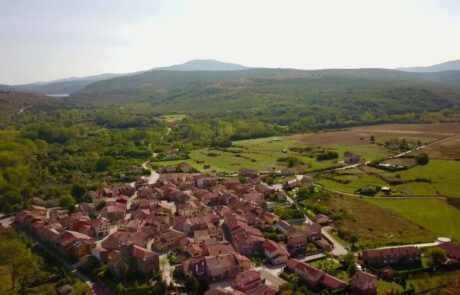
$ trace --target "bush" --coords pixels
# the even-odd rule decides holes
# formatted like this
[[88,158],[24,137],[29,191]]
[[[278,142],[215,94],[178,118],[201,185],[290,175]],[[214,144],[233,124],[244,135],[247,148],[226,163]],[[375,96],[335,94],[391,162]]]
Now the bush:
[[112,157],[105,156],[100,158],[99,158],[97,162],[96,163],[96,170],[99,171],[106,171],[112,164],[113,166],[114,161]]
[[338,154],[337,152],[329,151],[324,151],[318,154],[317,153],[316,160],[318,161],[322,161],[327,160],[336,159],[338,158]]
[[429,158],[427,154],[426,153],[422,153],[416,156],[416,161],[418,165],[427,165],[429,162]]

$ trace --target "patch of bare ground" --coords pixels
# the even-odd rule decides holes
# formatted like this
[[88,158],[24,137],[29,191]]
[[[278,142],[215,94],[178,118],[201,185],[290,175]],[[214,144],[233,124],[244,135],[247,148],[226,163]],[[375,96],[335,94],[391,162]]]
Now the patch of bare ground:
[[415,165],[416,163],[414,158],[402,157],[398,158],[396,158],[390,159],[385,161],[385,163],[389,163],[389,164],[405,166],[410,167]]
[[426,148],[426,151],[431,157],[441,159],[459,159],[460,161],[460,136],[437,144],[432,145]]

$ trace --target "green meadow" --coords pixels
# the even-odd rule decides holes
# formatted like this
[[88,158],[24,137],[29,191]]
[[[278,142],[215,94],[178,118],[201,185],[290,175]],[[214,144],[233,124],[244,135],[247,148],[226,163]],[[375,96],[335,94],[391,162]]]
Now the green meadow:
[[383,208],[389,209],[399,214],[409,220],[441,236],[445,236],[456,240],[460,240],[460,210],[446,203],[444,199],[422,198],[406,198],[402,199],[393,198],[389,199],[379,198],[365,198],[366,201]]

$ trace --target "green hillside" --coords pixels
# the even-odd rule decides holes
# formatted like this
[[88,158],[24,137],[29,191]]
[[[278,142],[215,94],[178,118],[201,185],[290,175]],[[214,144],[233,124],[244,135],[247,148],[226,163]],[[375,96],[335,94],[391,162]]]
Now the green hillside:
[[[255,117],[282,125],[313,123],[322,127],[331,127],[356,123],[416,120],[415,114],[425,112],[433,112],[449,108],[458,107],[460,103],[460,71],[433,73],[413,73],[391,70],[377,69],[329,70],[307,71],[284,69],[249,69],[240,71],[223,71],[219,72],[203,71],[180,72],[176,71],[152,71],[128,77],[122,77],[93,83],[72,95],[85,101],[110,102],[150,102],[158,113],[186,113],[199,116],[216,118],[221,117],[230,118]],[[309,119],[303,123],[298,121],[305,118]]]

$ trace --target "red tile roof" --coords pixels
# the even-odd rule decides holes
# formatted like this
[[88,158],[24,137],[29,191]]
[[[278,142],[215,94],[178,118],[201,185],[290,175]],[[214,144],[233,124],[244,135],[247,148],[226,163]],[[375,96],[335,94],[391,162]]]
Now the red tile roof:
[[352,286],[361,290],[365,290],[377,288],[377,277],[369,273],[362,271],[358,271],[352,278]]

